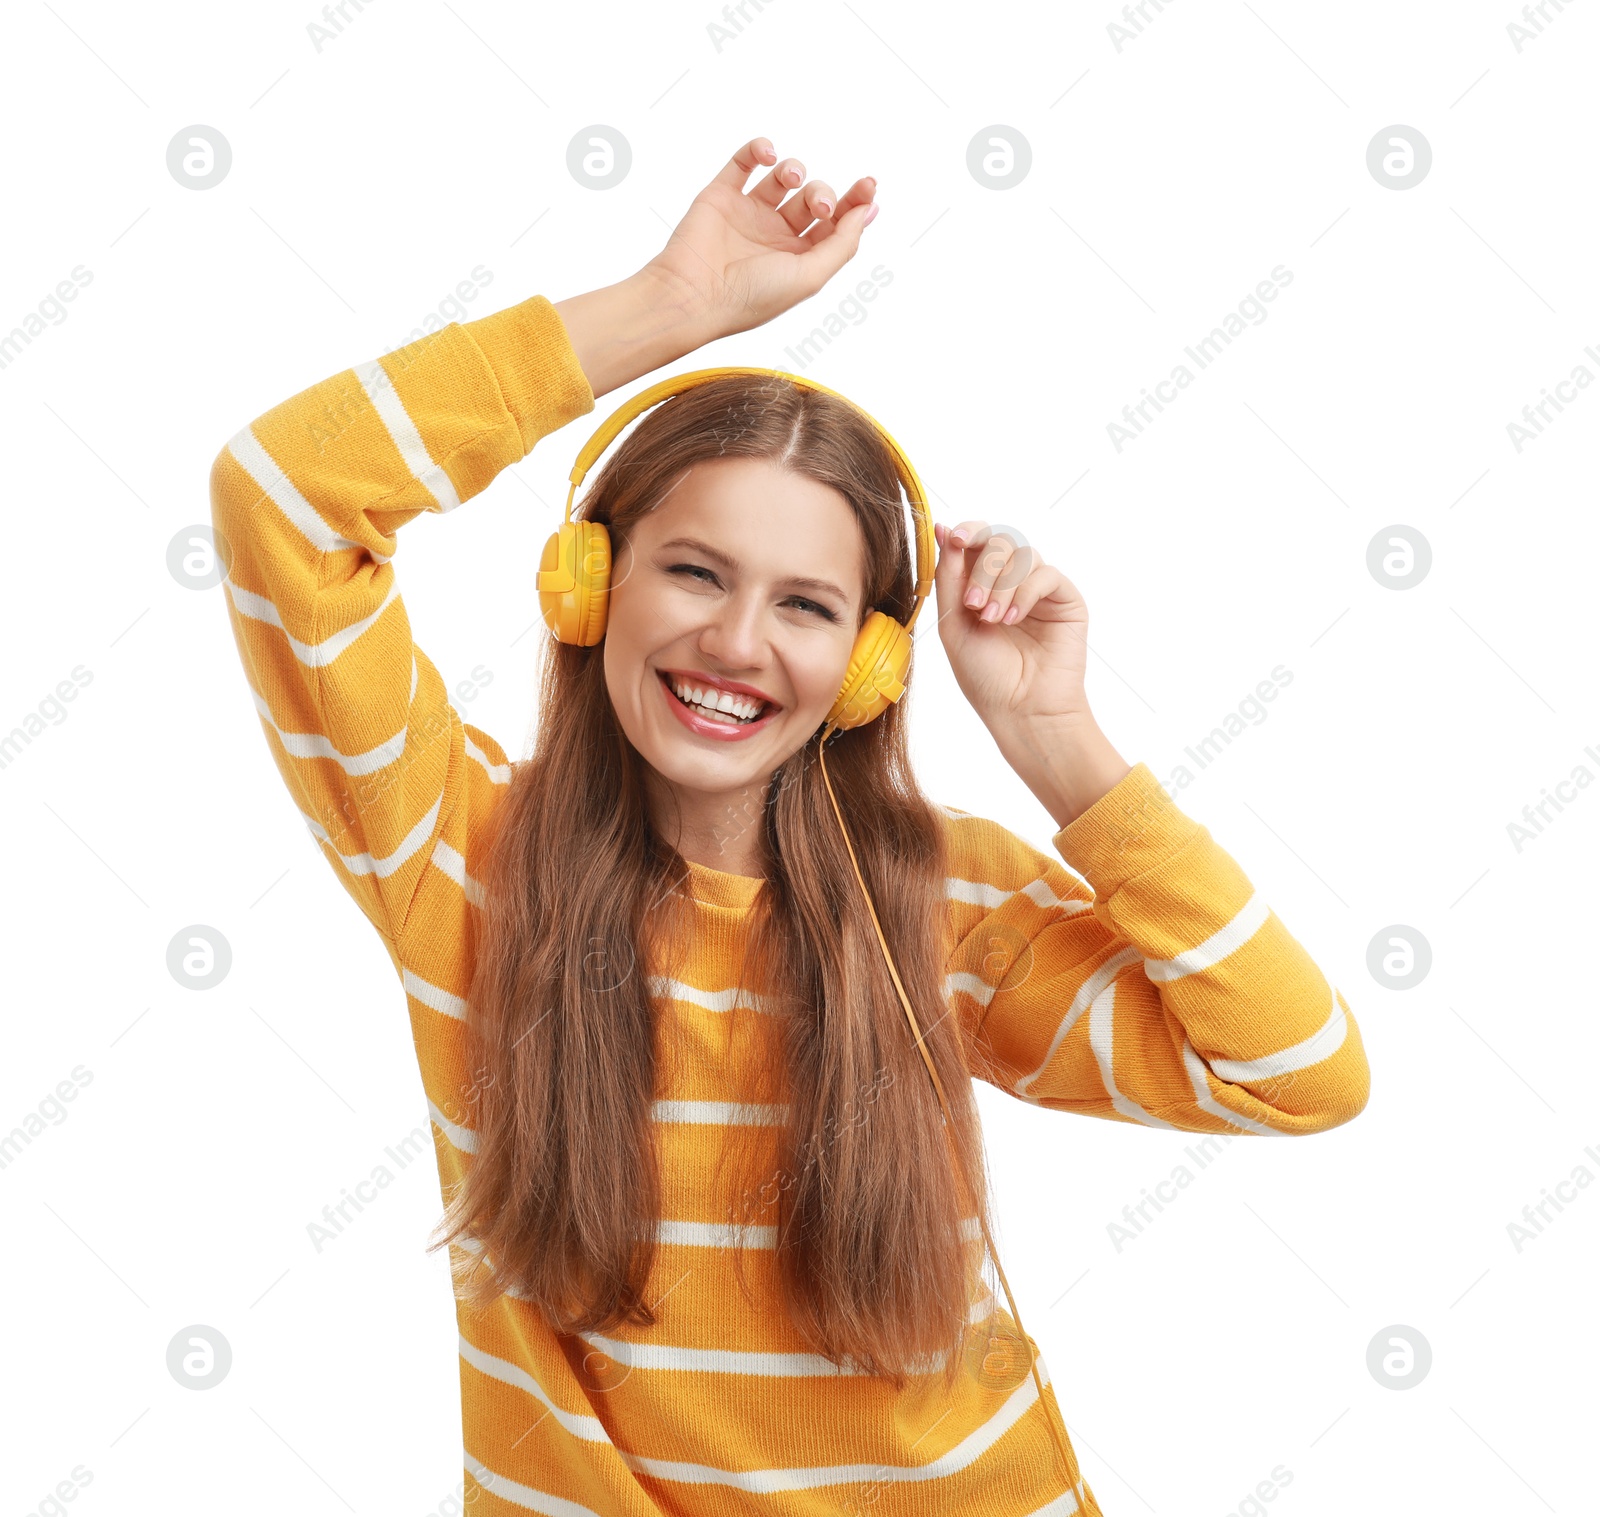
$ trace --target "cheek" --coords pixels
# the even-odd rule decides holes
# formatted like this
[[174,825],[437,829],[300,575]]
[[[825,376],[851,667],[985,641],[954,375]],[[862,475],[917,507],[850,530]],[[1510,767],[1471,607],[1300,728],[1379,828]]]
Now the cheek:
[[826,710],[833,702],[842,686],[848,667],[853,643],[831,640],[808,651],[806,655],[790,663],[801,705],[809,710]]

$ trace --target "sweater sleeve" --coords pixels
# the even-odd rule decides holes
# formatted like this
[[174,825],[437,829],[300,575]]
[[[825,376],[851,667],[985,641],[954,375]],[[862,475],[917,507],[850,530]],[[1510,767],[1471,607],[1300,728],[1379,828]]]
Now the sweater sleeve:
[[1142,762],[1052,840],[1065,867],[991,821],[947,810],[953,877],[947,880],[951,926],[946,991],[973,1039],[974,1073],[1020,1100],[1052,1109],[1164,1128],[1272,1135],[1310,1134],[1348,1122],[1365,1107],[1370,1074],[1357,1025],[1344,999],[1209,832],[1180,810]]
[[455,323],[382,357],[331,376],[269,409],[234,435],[213,461],[210,477],[212,518],[233,634],[274,760],[310,831],[347,891],[394,949],[429,861],[459,873],[462,861],[448,856],[443,832],[457,810],[482,810],[510,775],[503,748],[454,712],[439,670],[414,642],[392,562],[398,529],[421,511],[447,512],[484,490],[502,469],[526,456],[538,439],[594,408],[594,398],[555,307],[539,296],[466,325]]

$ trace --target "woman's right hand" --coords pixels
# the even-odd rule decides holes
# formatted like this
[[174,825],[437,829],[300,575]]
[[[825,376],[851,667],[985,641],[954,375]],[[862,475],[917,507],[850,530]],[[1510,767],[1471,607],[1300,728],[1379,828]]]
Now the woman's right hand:
[[[681,294],[681,306],[708,334],[707,341],[761,325],[819,291],[856,253],[865,224],[876,214],[874,178],[860,178],[839,198],[825,181],[813,180],[791,194],[804,180],[804,164],[793,157],[778,161],[770,140],[758,137],[743,145],[693,201],[664,248],[644,270]],[[759,164],[775,165],[748,193],[743,186]]]

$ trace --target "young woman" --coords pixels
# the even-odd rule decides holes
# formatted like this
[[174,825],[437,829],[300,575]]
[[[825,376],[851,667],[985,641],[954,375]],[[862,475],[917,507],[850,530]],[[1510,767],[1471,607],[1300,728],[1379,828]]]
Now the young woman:
[[554,304],[539,296],[336,374],[265,412],[222,448],[210,479],[231,623],[276,764],[331,866],[386,944],[405,992],[435,1140],[457,1290],[467,1498],[480,1513],[633,1514],[1098,1512],[1072,1456],[1064,1473],[1026,1353],[984,1278],[986,1195],[972,1075],[1034,1105],[1156,1127],[1235,1134],[1310,1135],[1354,1118],[1368,1099],[1368,1065],[1348,1006],[1226,853],[1102,735],[1085,698],[1086,607],[1062,573],[979,520],[939,529],[935,592],[940,640],[976,716],[1055,822],[1058,861],[984,818],[925,799],[907,763],[906,702],[828,740],[826,764],[860,867],[952,1112],[948,1127],[886,966],[818,765],[818,740],[867,612],[909,615],[915,574],[898,482],[882,433],[844,400],[776,378],[722,377],[659,403],[618,446],[580,505],[609,529],[615,562],[603,641],[545,645],[535,751],[519,762],[453,708],[442,674],[414,642],[392,563],[398,530],[419,512],[452,510],[611,390],[811,296],[854,255],[874,208],[870,178],[837,197],[785,159],[746,193],[750,172],[776,157],[760,137],[742,147],[693,203],[664,250],[628,281]]

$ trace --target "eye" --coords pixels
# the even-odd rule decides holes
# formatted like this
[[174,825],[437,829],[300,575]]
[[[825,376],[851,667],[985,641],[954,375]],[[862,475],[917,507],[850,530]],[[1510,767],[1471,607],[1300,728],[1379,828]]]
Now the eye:
[[[793,604],[832,623],[840,622],[840,616],[830,608],[808,598],[797,595],[786,598],[785,604]],[[685,562],[668,566],[666,573],[691,577],[704,576],[700,583],[718,583],[715,573],[701,565]]]
[[789,601],[818,614],[830,622],[839,622],[839,616],[831,609],[801,596],[791,596]]

